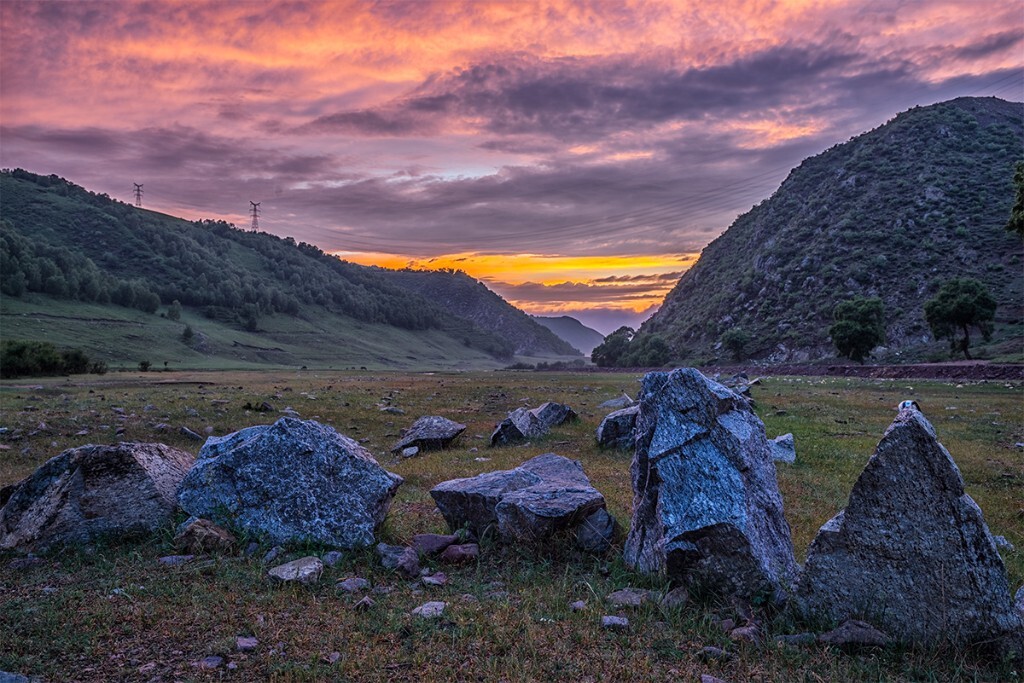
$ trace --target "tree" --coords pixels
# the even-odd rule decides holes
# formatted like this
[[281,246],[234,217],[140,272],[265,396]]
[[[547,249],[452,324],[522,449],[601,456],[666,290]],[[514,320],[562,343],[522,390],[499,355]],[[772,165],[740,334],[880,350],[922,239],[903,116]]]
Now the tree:
[[186,344],[190,344],[194,336],[194,332],[190,325],[186,325],[181,335],[181,341]]
[[1024,161],[1017,162],[1013,181],[1015,189],[1015,199],[1008,222],[1005,227],[1006,231],[1013,232],[1024,239]]
[[749,334],[740,328],[731,328],[722,335],[721,342],[724,347],[731,352],[734,361],[738,362],[744,359],[746,352],[746,347],[750,343],[751,339]]
[[629,345],[636,331],[627,326],[623,326],[607,336],[601,344],[594,348],[591,354],[592,361],[600,367],[613,367],[619,364],[620,359],[628,352]]
[[970,336],[970,327],[977,327],[986,341],[990,339],[993,329],[993,322],[997,303],[982,283],[972,278],[956,278],[944,283],[936,296],[927,302],[924,307],[925,317],[936,339],[949,338],[952,352],[962,351],[966,359],[972,359],[969,352]]
[[181,319],[182,307],[180,302],[176,298],[168,307],[166,315],[169,320],[176,321]]
[[836,304],[833,314],[835,322],[829,329],[829,334],[840,355],[862,364],[874,348],[885,341],[884,313],[883,304],[880,298],[857,297]]

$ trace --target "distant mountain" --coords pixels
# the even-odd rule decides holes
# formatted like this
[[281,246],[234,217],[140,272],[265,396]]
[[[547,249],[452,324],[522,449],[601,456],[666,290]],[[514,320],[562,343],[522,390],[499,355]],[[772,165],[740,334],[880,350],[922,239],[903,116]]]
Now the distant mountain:
[[923,305],[947,278],[970,276],[982,280],[997,299],[997,336],[1006,352],[1021,352],[1024,314],[1024,252],[1020,238],[1003,230],[1012,206],[1014,165],[1024,156],[1024,105],[991,98],[961,98],[904,112],[882,126],[802,162],[771,197],[740,217],[704,250],[698,262],[684,274],[659,311],[639,330],[639,336],[659,334],[669,345],[675,358],[710,363],[729,360],[720,340],[729,330],[740,329],[749,335],[748,357],[773,361],[803,361],[836,356],[827,333],[836,303],[857,295],[882,297],[885,309],[888,359],[910,358],[927,348],[938,354],[923,316]]
[[461,271],[449,270],[395,270],[375,269],[388,281],[425,297],[453,315],[470,322],[478,328],[490,331],[510,344],[515,354],[532,356],[569,355],[581,355],[578,350],[522,311],[512,306],[481,283]]
[[[545,354],[572,353],[567,346],[521,312],[472,281],[478,301],[487,300],[497,312],[483,313],[483,304],[461,316],[462,307],[439,295],[440,290],[461,291],[468,289],[465,276],[440,272],[419,290],[405,275],[341,261],[308,244],[263,233],[242,231],[222,221],[189,221],[138,208],[86,190],[57,176],[42,176],[18,169],[0,172],[0,292],[7,297],[44,295],[54,300],[130,308],[153,314],[177,299],[184,308],[208,320],[251,333],[276,327],[273,320],[292,317],[316,323],[328,315],[340,318],[320,327],[330,329],[371,325],[376,335],[387,335],[378,348],[403,348],[403,356],[415,356],[415,335],[429,332],[432,348],[447,345],[461,349],[452,358],[466,356],[465,348],[498,359],[510,359],[521,345]],[[491,319],[518,318],[526,320],[513,335],[490,323]],[[288,362],[301,362],[301,344],[288,358]],[[337,349],[338,361],[343,363],[348,349],[342,344]],[[533,340],[525,340],[532,326]]]
[[604,342],[604,336],[595,330],[584,325],[575,318],[568,316],[549,317],[545,316],[532,316],[535,321],[544,326],[585,355],[589,356],[594,347]]

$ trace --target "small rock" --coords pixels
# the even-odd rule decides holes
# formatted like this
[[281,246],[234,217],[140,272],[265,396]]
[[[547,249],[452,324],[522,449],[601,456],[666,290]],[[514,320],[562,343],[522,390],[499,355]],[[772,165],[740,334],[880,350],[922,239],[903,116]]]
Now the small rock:
[[645,601],[649,600],[649,592],[633,588],[625,588],[613,592],[606,597],[606,601],[611,607],[618,608],[636,608],[641,606]]
[[725,633],[730,633],[735,627],[736,629],[736,624],[734,620],[730,618],[727,618],[720,621],[719,624],[720,629]]
[[663,609],[673,610],[682,608],[688,601],[689,597],[687,589],[683,586],[678,586],[667,593],[662,599],[660,604]]
[[158,558],[158,563],[165,566],[175,566],[187,563],[193,560],[195,556],[190,554],[183,555],[171,555]]
[[426,534],[420,534],[412,536],[412,546],[414,550],[420,554],[427,556],[433,556],[442,552],[450,546],[456,543],[460,538],[456,535]]
[[570,610],[573,612],[577,612],[582,611],[586,609],[587,605],[586,601],[582,600],[578,600],[570,604]]
[[233,552],[237,542],[236,538],[227,530],[206,519],[191,517],[178,527],[178,531],[174,539],[175,546],[180,550],[194,554],[198,554],[218,552],[227,553]]
[[337,582],[335,586],[349,593],[360,592],[370,588],[370,582],[364,578],[358,577],[352,577]]
[[316,583],[322,574],[324,566],[319,558],[312,556],[308,556],[284,564],[269,570],[268,575],[285,582],[297,581],[304,584]]
[[420,450],[417,446],[409,446],[401,450],[401,457],[406,458],[413,457],[419,454]]
[[812,645],[817,641],[817,637],[814,633],[807,632],[803,633],[787,635],[779,635],[774,638],[774,642],[785,645],[797,647],[796,646]]
[[238,668],[238,664],[236,662],[232,661],[232,662],[227,663],[226,668],[233,671],[237,669]]
[[448,577],[442,572],[438,572],[432,575],[422,577],[421,581],[426,586],[433,586],[438,587],[446,585],[448,581]]
[[619,616],[606,615],[601,617],[601,628],[604,629],[614,631],[627,631],[629,628],[629,622],[628,618]]
[[846,621],[837,628],[820,636],[818,641],[844,649],[863,647],[883,647],[889,644],[890,638],[885,634],[864,621],[851,619]]
[[340,652],[331,652],[330,654],[324,657],[324,661],[329,664],[334,664],[340,660],[341,656]]
[[412,610],[412,614],[427,619],[435,619],[441,616],[447,604],[444,602],[427,602]]
[[238,636],[236,639],[236,648],[238,651],[245,652],[255,650],[258,645],[258,640],[256,637],[248,636]]
[[322,561],[325,566],[333,567],[340,562],[343,556],[340,551],[329,551],[322,556]]
[[733,629],[730,633],[730,638],[735,641],[754,642],[758,642],[761,636],[760,629],[755,625],[748,625]]
[[195,665],[201,670],[215,670],[224,664],[224,658],[217,656],[209,656],[198,661]]
[[376,605],[375,601],[369,596],[364,596],[352,606],[355,611],[363,612],[367,611]]
[[265,563],[269,563],[273,561],[280,556],[284,549],[280,546],[273,546],[265,555],[262,561]]
[[632,406],[634,402],[627,394],[623,394],[622,396],[605,401],[597,406],[599,409],[618,410]]
[[720,648],[713,646],[704,646],[697,654],[698,659],[705,662],[725,662],[733,660],[736,656]]
[[384,406],[379,408],[380,412],[397,415],[404,415],[405,411],[399,408],[392,406]]
[[476,561],[479,555],[479,545],[472,543],[469,544],[451,545],[444,550],[440,556],[440,560],[445,563],[452,564],[463,564]]
[[397,546],[381,543],[376,546],[377,554],[385,568],[395,570],[407,578],[413,579],[419,576],[420,568],[417,553],[411,548],[403,546]]

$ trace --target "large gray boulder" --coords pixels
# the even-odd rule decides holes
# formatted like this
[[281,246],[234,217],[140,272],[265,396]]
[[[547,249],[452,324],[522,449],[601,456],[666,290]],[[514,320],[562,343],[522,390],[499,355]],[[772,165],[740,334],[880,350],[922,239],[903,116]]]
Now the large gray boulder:
[[467,528],[479,536],[494,530],[503,540],[534,542],[547,540],[559,531],[576,529],[590,514],[605,507],[604,497],[590,484],[580,463],[549,452],[531,459],[513,470],[490,472],[473,477],[442,482],[431,490],[431,495],[452,531]]
[[177,489],[193,462],[193,457],[187,452],[157,443],[124,443],[114,445],[89,445],[67,450],[44,463],[30,476],[12,487],[0,512],[0,548],[42,550],[57,545],[91,541],[102,535],[153,531],[168,523],[175,508]]
[[538,417],[535,413],[526,408],[519,408],[508,414],[507,418],[498,424],[490,439],[490,446],[503,446],[542,437],[547,433],[548,428]]
[[308,540],[343,548],[365,547],[374,543],[376,530],[383,521],[402,478],[382,468],[370,453],[353,440],[318,422],[285,417],[272,424],[250,427],[226,436],[209,438],[201,450],[195,464],[183,482],[178,498],[181,508],[192,515],[244,530],[277,543]]
[[696,583],[720,593],[745,598],[784,591],[795,580],[799,570],[794,557],[789,525],[785,519],[770,447],[763,425],[741,396],[690,368],[650,373],[643,378],[637,420],[636,451],[630,468],[635,497],[633,519],[624,554],[626,562],[642,572],[666,574],[670,580]]
[[447,447],[466,429],[466,425],[461,424],[440,416],[426,416],[418,418],[409,429],[396,444],[392,447],[391,452],[395,453],[400,452],[407,448],[415,447],[422,451],[439,450]]
[[547,429],[578,420],[578,415],[572,408],[567,405],[555,402],[545,402],[538,407],[529,411],[534,414],[543,425]]
[[965,491],[961,474],[948,452],[937,439],[934,428],[917,409],[902,409],[885,433],[852,490],[847,507],[822,526],[811,545],[797,593],[797,603],[806,616],[839,622],[856,617],[863,618],[901,641],[928,644],[943,642],[963,643],[994,640],[1021,628],[1021,620],[1013,608],[1006,570],[980,509]]
[[634,433],[637,416],[639,412],[639,405],[635,405],[611,412],[603,419],[596,431],[596,439],[599,446],[607,448],[616,448],[623,449],[632,448],[634,444]]

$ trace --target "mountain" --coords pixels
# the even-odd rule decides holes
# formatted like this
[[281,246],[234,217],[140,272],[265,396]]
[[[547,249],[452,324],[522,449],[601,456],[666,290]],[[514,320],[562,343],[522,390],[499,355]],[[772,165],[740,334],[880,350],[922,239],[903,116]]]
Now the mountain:
[[803,361],[836,356],[827,332],[836,303],[858,295],[882,298],[885,308],[887,349],[878,354],[890,360],[943,355],[944,343],[935,345],[923,316],[924,303],[935,294],[943,281],[957,276],[980,279],[997,300],[995,354],[1021,352],[1024,311],[1024,252],[1020,238],[1004,230],[1012,204],[1014,167],[1024,148],[1024,105],[992,98],[961,98],[904,112],[882,126],[805,160],[791,173],[773,195],[743,215],[704,249],[697,263],[683,275],[658,312],[639,330],[638,337],[657,335],[667,341],[675,358],[707,363],[730,360],[720,341],[729,330],[740,329],[748,335],[747,357],[772,361]]
[[479,329],[488,330],[509,343],[515,355],[539,356],[562,355],[580,356],[579,351],[522,311],[510,305],[480,282],[457,270],[388,270],[377,268],[377,272],[383,275],[387,281],[423,296],[440,306],[452,315],[470,322]]
[[[422,351],[428,349],[430,358],[459,360],[510,359],[516,352],[516,342],[487,326],[488,318],[527,318],[516,339],[533,327],[532,351],[554,355],[572,350],[496,295],[475,294],[474,320],[462,316],[437,294],[447,279],[450,291],[466,290],[465,276],[438,274],[427,292],[420,292],[400,273],[343,262],[308,244],[263,233],[242,231],[222,221],[189,221],[145,210],[90,192],[57,176],[42,176],[19,169],[0,172],[0,284],[5,312],[13,306],[27,316],[23,301],[33,301],[34,319],[45,320],[45,308],[51,304],[66,312],[65,301],[88,307],[101,318],[122,319],[121,311],[99,316],[95,307],[135,310],[149,315],[177,300],[186,320],[191,316],[219,332],[211,338],[231,336],[228,330],[248,333],[247,341],[231,344],[230,358],[238,358],[237,348],[290,349],[287,353],[245,354],[246,362],[304,363],[304,341],[279,337],[300,329],[316,350],[309,349],[318,360],[330,360],[326,350],[331,338],[336,339],[335,361],[344,364],[356,346],[370,345],[355,355],[376,365],[423,365]],[[260,334],[276,331],[277,339],[258,340]],[[363,336],[349,336],[348,330],[363,329]],[[364,335],[371,328],[376,339],[371,343]],[[12,327],[5,323],[4,338],[9,338]]]
[[604,335],[595,330],[584,325],[575,318],[568,316],[549,317],[545,316],[532,316],[535,321],[544,326],[585,355],[589,356],[594,347],[604,342]]

